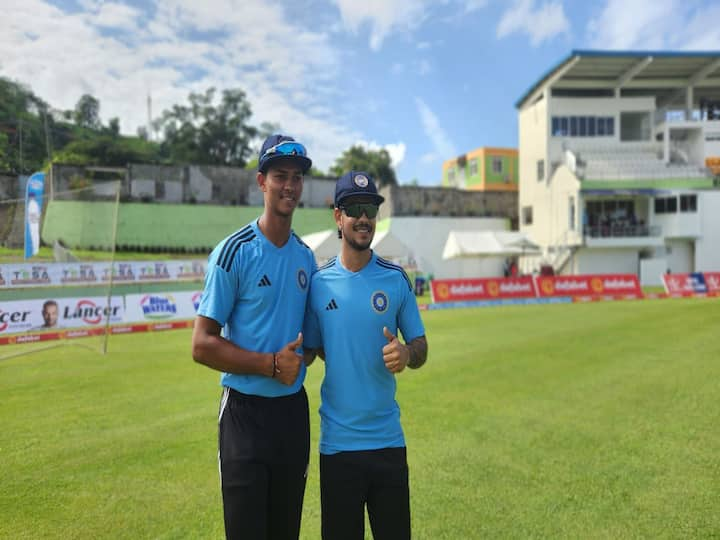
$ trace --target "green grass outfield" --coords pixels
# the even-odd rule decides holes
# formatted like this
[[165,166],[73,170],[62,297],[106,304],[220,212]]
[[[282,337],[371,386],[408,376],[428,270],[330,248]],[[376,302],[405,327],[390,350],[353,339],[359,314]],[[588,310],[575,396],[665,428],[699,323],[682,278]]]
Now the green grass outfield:
[[[414,539],[527,538],[720,538],[720,298],[506,307],[424,312],[431,354],[425,368],[400,374],[398,395],[409,449]],[[128,538],[222,538],[223,532],[216,455],[216,426],[219,391],[217,374],[191,361],[189,330],[111,337],[110,354],[104,357],[73,345],[0,361],[0,538]],[[318,436],[317,412],[322,363],[311,367],[306,385],[311,405],[313,447],[303,518],[302,539],[319,539]]]

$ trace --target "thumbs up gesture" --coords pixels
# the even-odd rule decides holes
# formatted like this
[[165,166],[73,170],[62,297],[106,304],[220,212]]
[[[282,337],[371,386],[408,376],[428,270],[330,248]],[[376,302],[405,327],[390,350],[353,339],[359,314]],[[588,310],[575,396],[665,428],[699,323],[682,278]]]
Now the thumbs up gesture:
[[387,327],[383,327],[383,333],[388,342],[382,349],[384,362],[387,369],[392,373],[398,373],[405,369],[409,360],[409,350],[396,336],[391,333]]
[[303,339],[302,333],[298,333],[298,337],[293,341],[288,344],[275,354],[275,372],[274,377],[281,383],[289,386],[294,383],[300,370],[300,365],[303,360],[303,356],[295,352],[302,345]]

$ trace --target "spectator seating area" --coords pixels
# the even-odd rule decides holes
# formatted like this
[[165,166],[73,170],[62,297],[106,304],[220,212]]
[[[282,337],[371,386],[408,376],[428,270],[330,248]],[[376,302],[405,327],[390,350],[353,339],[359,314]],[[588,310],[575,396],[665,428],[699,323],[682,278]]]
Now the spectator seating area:
[[705,178],[709,175],[704,167],[685,163],[677,163],[673,162],[666,164],[661,157],[661,146],[647,144],[643,145],[626,143],[612,147],[585,148],[574,150],[578,165],[576,170],[580,178],[592,180],[669,179],[682,179]]

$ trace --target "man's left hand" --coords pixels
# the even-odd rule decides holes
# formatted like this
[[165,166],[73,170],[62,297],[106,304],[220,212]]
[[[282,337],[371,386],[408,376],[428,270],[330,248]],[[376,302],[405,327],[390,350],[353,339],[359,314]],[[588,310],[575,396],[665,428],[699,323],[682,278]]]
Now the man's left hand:
[[382,349],[384,362],[387,369],[392,373],[398,373],[404,370],[408,363],[410,357],[410,353],[408,347],[400,342],[398,338],[390,332],[387,327],[383,327],[383,333],[388,342]]

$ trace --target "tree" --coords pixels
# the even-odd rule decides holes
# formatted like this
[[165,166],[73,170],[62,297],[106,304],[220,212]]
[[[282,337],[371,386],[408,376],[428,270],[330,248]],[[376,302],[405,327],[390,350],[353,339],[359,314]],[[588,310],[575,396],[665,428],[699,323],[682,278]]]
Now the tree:
[[209,88],[204,94],[194,93],[189,94],[189,105],[174,105],[171,110],[163,112],[161,118],[155,121],[154,125],[163,135],[162,149],[172,162],[217,165],[244,166],[252,151],[250,144],[259,131],[246,123],[251,115],[251,109],[243,91],[239,89],[224,90],[219,104],[214,106],[215,88]]
[[79,100],[75,108],[74,119],[77,126],[98,130],[101,126],[101,122],[99,116],[100,104],[98,99],[88,94],[84,94]]
[[363,171],[369,173],[374,179],[379,187],[390,185],[397,185],[396,175],[391,163],[391,159],[389,154],[386,149],[374,150],[370,150],[358,145],[355,145],[348,149],[339,157],[331,168],[330,173],[336,176],[340,176],[345,173],[351,170]]
[[111,136],[116,137],[120,136],[120,121],[118,117],[114,117],[110,119],[108,124],[107,131]]
[[77,165],[97,165],[123,167],[130,163],[139,163],[156,162],[161,160],[159,146],[155,143],[149,142],[140,138],[128,137],[118,137],[110,135],[98,135],[93,137],[74,140],[54,155],[54,161],[58,163]]
[[8,138],[6,134],[0,132],[0,171],[10,171],[11,169],[9,151],[9,147]]
[[258,130],[258,137],[262,143],[268,136],[279,133],[282,133],[282,129],[279,124],[268,122],[262,122]]
[[0,152],[3,156],[4,167],[11,171],[21,174],[40,170],[45,162],[47,157],[45,131],[41,115],[49,108],[45,102],[33,94],[31,90],[20,84],[0,77],[0,132],[5,135],[0,141]]

